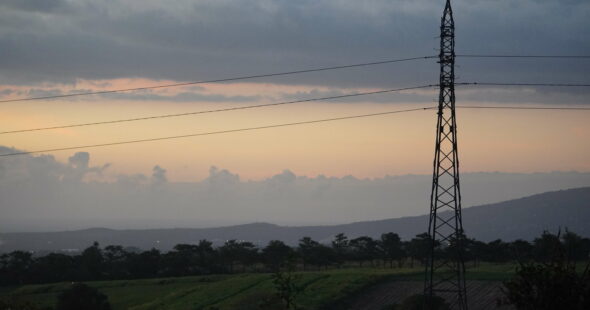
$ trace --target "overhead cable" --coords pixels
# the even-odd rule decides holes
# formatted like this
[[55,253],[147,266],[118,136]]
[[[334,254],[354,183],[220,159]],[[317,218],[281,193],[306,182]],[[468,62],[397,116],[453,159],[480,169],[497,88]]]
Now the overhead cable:
[[60,98],[95,95],[118,93],[145,90],[185,86],[202,84],[226,82],[259,78],[281,76],[297,74],[316,72],[333,70],[360,67],[402,62],[403,62],[436,58],[439,56],[422,56],[418,57],[405,58],[371,62],[346,65],[325,67],[275,73],[252,75],[198,81],[177,83],[149,86],[101,91],[93,91],[68,94],[45,96],[25,98],[15,99],[0,100],[0,103],[17,102],[24,101],[43,100]]
[[274,103],[263,104],[244,106],[239,106],[227,108],[208,110],[189,112],[172,114],[158,115],[143,117],[124,119],[105,121],[85,123],[36,128],[24,129],[0,132],[0,134],[9,134],[26,132],[59,129],[88,126],[119,123],[139,121],[155,119],[176,117],[192,115],[213,113],[240,110],[259,108],[292,104],[319,101],[339,99],[353,97],[396,92],[418,89],[429,88],[437,86],[436,84],[431,84],[429,85],[425,85],[410,87],[383,90],[368,92],[353,93],[349,94],[325,97],[298,100]]
[[110,146],[148,142],[195,137],[202,136],[206,136],[239,132],[291,126],[329,122],[378,116],[428,110],[436,108],[434,107],[423,107],[411,109],[398,110],[375,113],[356,115],[332,118],[314,120],[279,124],[226,130],[172,136],[152,138],[114,142],[67,147],[39,150],[19,152],[0,154],[0,157],[4,157],[39,153],[91,148],[103,147]]
[[549,87],[590,87],[590,84],[563,83],[511,83],[489,82],[459,82],[454,85],[463,85],[467,86],[471,85],[478,86],[478,85],[483,86],[526,86]]
[[457,54],[456,57],[473,58],[538,58],[559,59],[590,59],[590,55],[504,55],[482,54]]

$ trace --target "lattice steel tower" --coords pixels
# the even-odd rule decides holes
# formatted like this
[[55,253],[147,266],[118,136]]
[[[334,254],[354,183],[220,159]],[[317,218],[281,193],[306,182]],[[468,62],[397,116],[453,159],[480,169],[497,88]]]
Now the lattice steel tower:
[[447,0],[441,21],[440,48],[439,60],[440,66],[440,86],[433,179],[428,233],[431,239],[430,256],[426,267],[424,291],[425,299],[425,309],[431,309],[430,301],[432,296],[436,295],[444,298],[451,303],[453,309],[467,309],[465,279],[465,270],[463,258],[463,232],[461,214],[461,200],[459,176],[459,164],[457,148],[457,132],[455,112],[454,71],[455,57],[454,22],[450,0]]

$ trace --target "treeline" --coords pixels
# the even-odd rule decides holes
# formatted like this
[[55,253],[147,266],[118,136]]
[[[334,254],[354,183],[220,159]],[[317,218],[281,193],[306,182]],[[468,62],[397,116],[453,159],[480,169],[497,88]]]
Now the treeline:
[[[264,247],[260,248],[248,241],[229,240],[222,246],[214,247],[210,241],[202,240],[197,244],[178,244],[170,251],[163,253],[156,249],[145,251],[131,250],[113,244],[102,248],[96,242],[78,255],[70,255],[54,253],[36,258],[31,252],[15,251],[0,256],[0,285],[11,285],[68,281],[82,281],[128,279],[247,272],[267,272],[279,270],[286,260],[296,260],[298,268],[302,270],[313,270],[351,266],[367,266],[392,268],[409,267],[426,263],[432,239],[425,232],[408,241],[402,241],[396,233],[384,233],[378,240],[366,236],[350,239],[343,234],[336,235],[330,244],[322,244],[308,237],[301,238],[297,247],[291,247],[278,240],[271,241]],[[575,260],[587,260],[590,253],[590,239],[581,237],[573,232],[567,232],[557,235],[546,232],[532,242],[521,240],[506,242],[499,240],[486,243],[472,239],[462,238],[465,248],[464,257],[468,264],[475,265],[482,261],[499,263],[514,261],[548,261],[558,252],[566,253],[569,258]],[[442,256],[452,250],[452,246],[438,244],[436,249]]]

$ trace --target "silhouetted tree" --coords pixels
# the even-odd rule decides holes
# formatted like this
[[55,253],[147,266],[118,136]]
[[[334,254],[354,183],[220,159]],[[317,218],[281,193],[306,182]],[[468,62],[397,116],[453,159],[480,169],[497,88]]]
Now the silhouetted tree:
[[257,248],[250,242],[241,242],[234,240],[228,240],[219,249],[219,251],[221,258],[229,268],[229,272],[234,272],[234,267],[235,263],[241,263],[244,268],[255,261],[257,253]]
[[[130,274],[131,278],[141,278],[154,277],[158,275],[162,269],[168,269],[167,267],[163,267],[162,260],[162,256],[159,250],[155,249],[150,250],[139,253],[129,253],[126,263],[127,269]],[[170,276],[170,273],[162,272]]]
[[533,255],[536,261],[543,262],[547,262],[553,259],[556,253],[563,252],[563,247],[560,241],[560,232],[556,235],[552,234],[545,230],[540,237],[534,239],[533,244]]
[[568,257],[573,260],[584,260],[590,258],[590,239],[586,238],[583,238],[575,233],[570,231],[566,229],[566,231],[561,237],[564,249]]
[[221,269],[217,267],[216,260],[216,253],[210,241],[204,239],[200,240],[196,247],[197,255],[197,261],[199,272],[199,274],[210,274]]
[[104,267],[107,278],[112,279],[120,279],[125,278],[129,276],[126,266],[126,261],[128,258],[129,253],[126,252],[122,246],[110,245],[105,247],[103,252],[104,262]]
[[326,246],[322,244],[319,244],[312,248],[312,251],[310,263],[317,266],[319,270],[322,266],[327,270],[329,265],[336,261],[336,256],[334,250],[330,247]]
[[174,276],[183,276],[196,274],[198,259],[198,246],[191,244],[178,244],[174,246],[173,251],[170,251],[163,256],[164,262],[165,267],[166,265],[166,274]]
[[397,261],[400,268],[402,264],[402,260],[406,254],[403,248],[402,242],[399,236],[395,233],[390,232],[381,235],[381,239],[379,245],[384,260],[389,261],[390,268],[393,268],[393,261]]
[[419,261],[421,264],[425,264],[429,254],[432,240],[428,234],[429,233],[423,233],[417,235],[406,244],[406,249],[408,254],[411,259],[411,264],[412,268],[414,259]]
[[346,237],[344,233],[338,233],[334,238],[332,242],[332,248],[334,252],[335,258],[335,262],[338,266],[339,267],[345,262],[349,254],[349,241],[347,237]]
[[520,239],[518,239],[510,243],[510,247],[513,253],[513,254],[511,258],[515,258],[517,261],[521,262],[525,262],[530,261],[533,257],[533,246],[530,242]]
[[45,256],[37,258],[32,265],[31,270],[31,274],[32,282],[37,283],[71,281],[76,278],[74,271],[75,269],[74,260],[71,256],[55,253],[51,253]]
[[97,280],[102,278],[103,272],[103,264],[104,260],[103,255],[98,242],[94,242],[92,246],[89,247],[84,250],[79,258],[80,264],[81,269],[79,271],[80,279],[87,280]]
[[[413,268],[414,259],[425,263],[430,253],[431,240],[427,233],[420,234],[409,241],[402,242],[396,233],[385,233],[378,241],[366,236],[350,240],[342,233],[335,236],[331,246],[322,245],[308,237],[301,238],[296,250],[277,240],[271,241],[259,254],[256,246],[250,242],[230,240],[216,250],[210,241],[200,240],[198,244],[178,244],[170,251],[164,254],[155,249],[145,251],[113,245],[108,246],[103,249],[96,242],[78,255],[70,255],[51,253],[44,256],[34,257],[31,252],[17,251],[0,255],[0,285],[14,285],[34,283],[110,279],[128,279],[167,276],[181,276],[231,272],[235,272],[235,265],[242,266],[241,271],[245,272],[252,265],[261,263],[274,272],[290,253],[298,254],[304,265],[305,270],[309,264],[325,269],[334,264],[339,266],[347,260],[352,260],[361,266],[368,261],[373,265],[374,261],[381,259],[392,267],[394,261],[402,262],[409,257]],[[472,260],[475,266],[479,261],[502,262],[516,260],[521,263],[532,261],[549,262],[554,254],[560,251],[573,261],[587,260],[590,252],[590,240],[567,230],[564,234],[555,235],[545,232],[532,243],[522,240],[518,240],[508,243],[498,239],[487,243],[462,237],[466,249],[463,254],[466,260]],[[452,255],[456,241],[452,240],[444,247],[437,246],[435,250],[440,254]]]
[[318,242],[313,240],[309,237],[303,237],[303,238],[299,240],[298,251],[302,259],[303,263],[303,269],[306,270],[306,266],[314,260],[314,248],[318,246],[319,244]]
[[266,247],[262,249],[262,256],[264,263],[269,269],[273,271],[277,271],[286,261],[289,256],[293,255],[293,251],[291,247],[287,246],[284,242],[277,240],[271,240]]
[[32,258],[32,253],[28,252],[20,251],[13,251],[13,252],[0,256],[0,263],[2,267],[2,276],[0,281],[6,282],[3,284],[24,284],[30,282],[30,272],[32,268],[34,262]]
[[509,244],[504,242],[500,239],[498,239],[487,243],[486,249],[484,253],[485,260],[491,262],[505,262],[510,260],[512,256],[510,249]]
[[350,246],[352,258],[362,267],[363,263],[366,261],[370,261],[372,265],[374,259],[378,257],[378,244],[375,240],[370,237],[366,236],[363,236],[350,240],[349,244]]
[[238,260],[242,266],[242,271],[245,272],[247,267],[251,266],[256,263],[259,258],[258,248],[254,244],[250,242],[240,242],[239,245]]

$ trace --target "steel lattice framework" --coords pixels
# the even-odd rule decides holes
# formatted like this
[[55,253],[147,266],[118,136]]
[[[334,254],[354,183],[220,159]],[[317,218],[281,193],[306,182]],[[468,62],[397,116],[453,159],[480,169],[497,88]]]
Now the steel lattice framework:
[[467,309],[465,279],[465,270],[463,258],[463,232],[461,214],[461,200],[459,176],[459,164],[457,148],[457,131],[455,111],[454,71],[455,57],[454,46],[455,48],[454,22],[450,0],[447,0],[441,22],[440,47],[439,61],[440,65],[440,88],[433,177],[428,234],[431,239],[430,256],[426,266],[424,291],[425,299],[425,309],[431,309],[430,301],[432,296],[441,296],[451,303],[453,309]]

